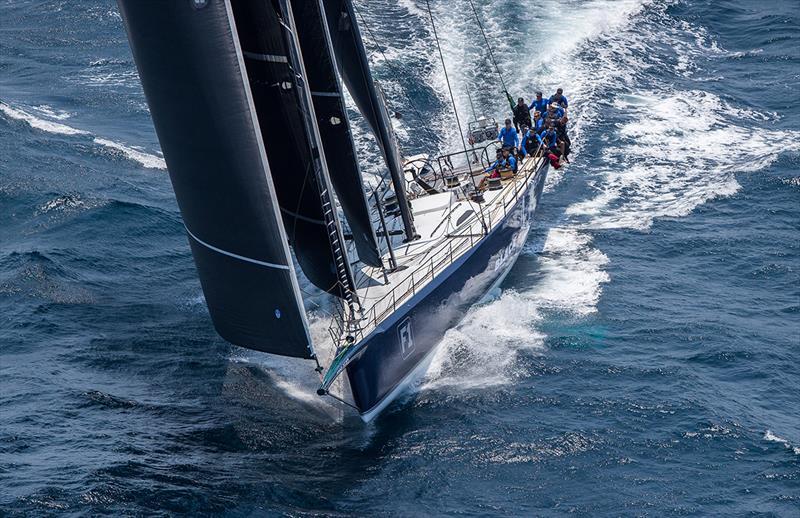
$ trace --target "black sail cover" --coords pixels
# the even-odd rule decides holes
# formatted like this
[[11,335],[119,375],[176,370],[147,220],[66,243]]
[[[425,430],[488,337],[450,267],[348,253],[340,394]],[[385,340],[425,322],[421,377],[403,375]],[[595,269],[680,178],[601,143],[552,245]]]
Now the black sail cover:
[[221,337],[235,344],[269,353],[306,358],[314,357],[309,331],[275,197],[268,164],[246,78],[229,4],[220,0],[165,1],[161,0],[118,0],[145,93],[170,174],[212,320]]
[[260,126],[287,234],[301,268],[310,281],[319,288],[337,296],[343,296],[324,218],[320,195],[320,187],[316,181],[314,165],[319,159],[314,153],[304,118],[310,116],[301,105],[298,89],[303,87],[304,70],[294,70],[291,65],[291,21],[288,14],[281,15],[281,4],[275,0],[231,0],[233,12]]
[[344,99],[337,73],[335,59],[332,54],[327,24],[321,4],[322,0],[301,0],[292,2],[296,25],[321,137],[332,183],[351,229],[360,260],[371,266],[378,267],[382,265],[376,236],[371,222],[369,208],[364,191],[362,178],[353,142]]

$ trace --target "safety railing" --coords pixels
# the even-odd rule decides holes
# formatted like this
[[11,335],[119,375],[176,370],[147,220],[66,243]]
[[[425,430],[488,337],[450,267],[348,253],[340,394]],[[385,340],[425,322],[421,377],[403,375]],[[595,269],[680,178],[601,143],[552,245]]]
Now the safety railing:
[[[410,161],[405,164],[406,171],[412,166],[424,174],[420,177],[427,182],[433,182],[440,181],[444,183],[445,179],[457,174],[462,174],[468,172],[473,175],[480,173],[492,163],[494,152],[500,145],[496,140],[484,145],[439,156],[434,159],[426,158],[421,158]],[[454,161],[457,165],[460,160],[466,163],[460,166],[454,165]]]
[[529,181],[538,169],[537,162],[542,156],[541,149],[525,161],[532,162],[532,167],[523,167],[524,175],[517,175],[508,182],[500,199],[492,203],[492,207],[484,213],[486,228],[482,228],[480,219],[476,218],[462,226],[459,234],[447,236],[446,246],[440,246],[422,263],[401,280],[397,281],[394,288],[372,304],[370,308],[360,317],[360,323],[356,329],[346,330],[343,317],[341,329],[350,333],[347,342],[352,343],[360,340],[375,328],[389,315],[394,312],[430,282],[436,275],[456,261],[460,256],[462,251],[471,247],[494,227],[495,223],[505,220],[510,206],[516,203],[521,193],[528,187]]

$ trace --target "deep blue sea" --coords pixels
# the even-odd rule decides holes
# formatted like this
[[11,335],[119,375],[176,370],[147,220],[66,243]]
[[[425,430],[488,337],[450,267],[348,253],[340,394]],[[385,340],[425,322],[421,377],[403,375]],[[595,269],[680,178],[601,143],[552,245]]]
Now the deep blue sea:
[[[573,164],[551,173],[527,248],[493,300],[470,311],[461,325],[449,331],[430,370],[416,388],[368,425],[310,392],[298,377],[314,378],[311,369],[227,345],[212,329],[173,194],[116,6],[109,0],[0,0],[0,516],[229,514],[236,516],[800,516],[800,2],[796,0],[480,0],[478,8],[513,96],[563,87],[571,104]],[[459,140],[423,0],[357,0],[375,39],[368,41],[376,73],[394,109],[405,114],[396,127],[407,153],[445,151]],[[466,0],[432,1],[462,123],[471,117],[467,91],[480,112],[504,118],[504,100]],[[374,143],[356,118],[359,151],[374,155]],[[370,172],[379,172],[376,160],[365,157]],[[324,335],[325,323],[320,316],[313,325]]]

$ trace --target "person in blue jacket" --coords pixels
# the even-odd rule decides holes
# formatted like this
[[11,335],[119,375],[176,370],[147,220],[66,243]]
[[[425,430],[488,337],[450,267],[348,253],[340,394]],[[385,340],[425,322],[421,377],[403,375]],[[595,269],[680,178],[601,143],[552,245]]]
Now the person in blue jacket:
[[496,171],[496,170],[505,168],[507,166],[507,162],[504,160],[502,150],[498,149],[496,152],[496,160],[484,170],[484,173],[490,173]]
[[556,104],[560,107],[565,109],[568,108],[568,102],[567,98],[563,94],[563,88],[558,88],[556,92],[548,101],[552,104]]
[[547,128],[539,134],[537,136],[538,141],[544,147],[552,151],[558,150],[557,139],[557,134],[552,124],[549,124]]
[[550,103],[550,99],[544,99],[542,96],[542,91],[538,91],[536,94],[536,99],[530,104],[529,110],[533,111],[537,111],[543,114],[547,111],[547,107]]
[[533,118],[533,124],[531,129],[534,134],[541,132],[544,128],[544,120],[543,113],[536,111]]
[[535,139],[535,134],[527,125],[523,125],[521,129],[521,133],[520,146],[518,152],[518,156],[523,159],[527,153],[527,148],[531,139]]
[[559,107],[556,103],[553,103],[548,106],[547,112],[542,116],[545,120],[545,124],[549,124],[550,122],[554,122],[558,120],[564,116],[565,112],[563,108]]
[[497,140],[501,143],[503,147],[513,148],[519,146],[519,137],[517,132],[515,128],[513,127],[511,119],[505,119],[505,125],[500,131],[498,135]]
[[508,148],[503,147],[502,151],[502,155],[506,165],[509,168],[516,174],[517,172],[517,161],[511,152],[512,151]]

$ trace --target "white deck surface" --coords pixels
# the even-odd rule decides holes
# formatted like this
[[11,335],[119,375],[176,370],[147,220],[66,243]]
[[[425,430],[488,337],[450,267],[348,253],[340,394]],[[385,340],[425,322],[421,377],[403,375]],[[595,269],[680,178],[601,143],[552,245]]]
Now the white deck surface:
[[[484,190],[484,202],[480,204],[471,201],[457,188],[449,192],[431,195],[423,195],[411,200],[415,226],[420,238],[410,243],[403,244],[399,238],[394,241],[394,250],[398,268],[385,277],[382,269],[365,266],[355,272],[358,288],[357,292],[363,308],[355,338],[359,340],[366,336],[399,307],[436,278],[438,274],[476,245],[484,233],[484,222],[489,231],[502,220],[506,212],[513,209],[518,197],[524,194],[542,159],[529,159],[523,161],[516,176],[512,179],[502,181],[502,190]],[[389,218],[390,229],[401,228],[398,218]],[[461,185],[467,185],[471,181],[467,174],[461,177]],[[384,264],[389,265],[389,253],[383,256]],[[476,176],[476,183],[482,177]],[[381,236],[381,244],[386,243]]]

